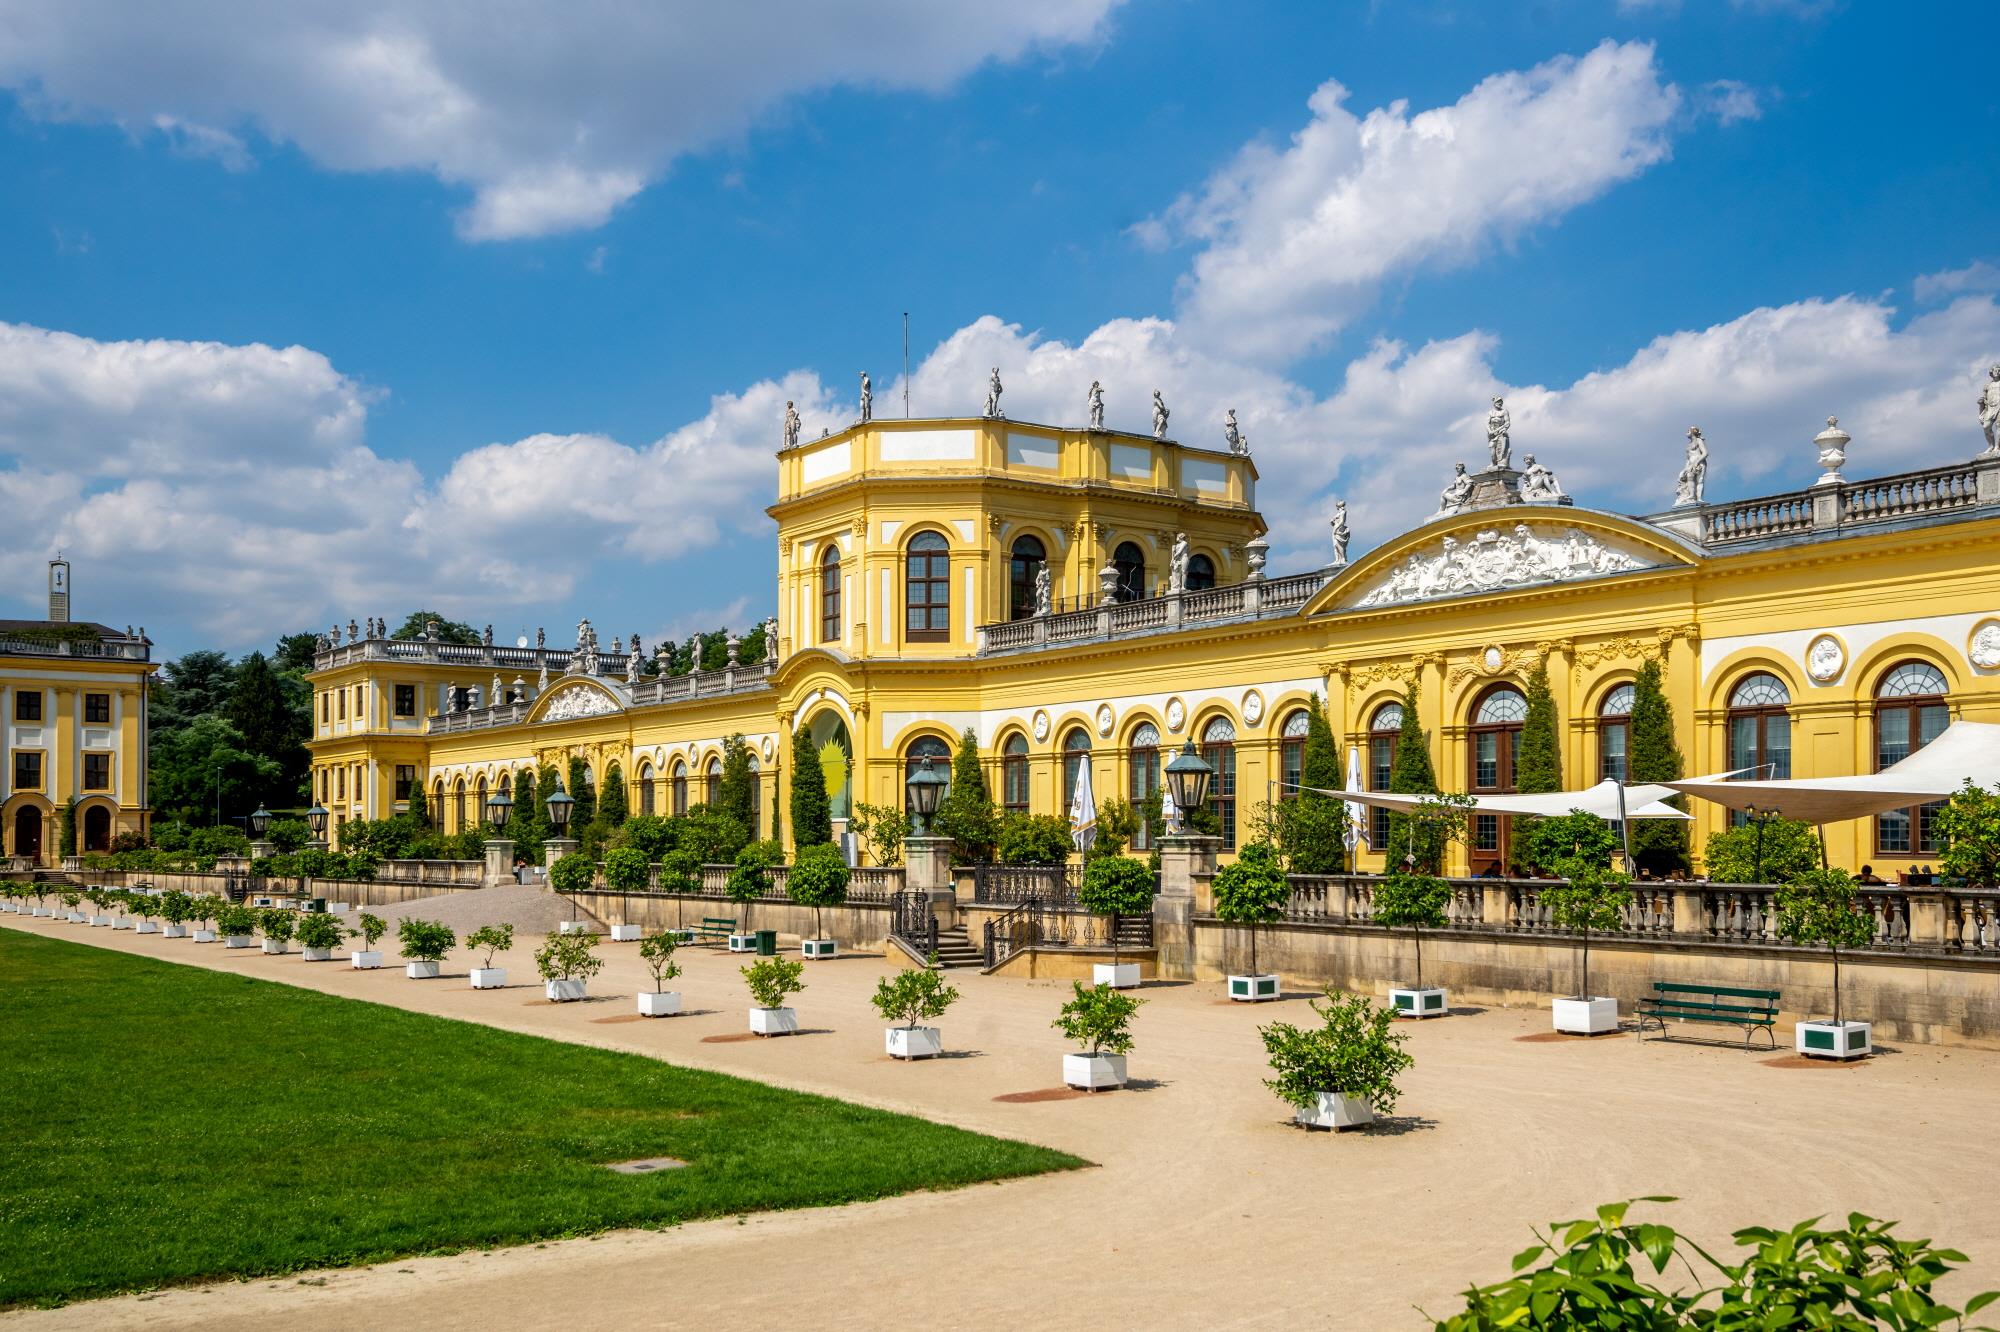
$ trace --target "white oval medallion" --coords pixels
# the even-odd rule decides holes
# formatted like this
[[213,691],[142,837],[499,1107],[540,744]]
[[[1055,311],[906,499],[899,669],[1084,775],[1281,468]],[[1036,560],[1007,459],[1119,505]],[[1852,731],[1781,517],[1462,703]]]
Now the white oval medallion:
[[775,744],[773,740],[767,737],[762,744],[762,755],[766,764],[775,760]]
[[1038,743],[1047,741],[1050,729],[1050,720],[1046,711],[1039,710],[1034,713],[1032,720],[1033,733]]
[[1115,721],[1115,714],[1111,706],[1107,704],[1100,704],[1096,712],[1096,722],[1098,733],[1101,737],[1110,737]]
[[1165,717],[1169,731],[1177,734],[1183,729],[1186,719],[1185,707],[1183,703],[1178,697],[1168,699],[1165,709]]
[[1257,690],[1251,689],[1244,694],[1241,701],[1241,712],[1246,722],[1253,726],[1259,723],[1264,713],[1264,701]]
[[1497,646],[1488,646],[1482,654],[1482,661],[1485,668],[1489,673],[1497,673],[1501,668],[1504,662],[1504,654]]
[[1809,643],[1806,654],[1806,668],[1809,675],[1815,682],[1822,684],[1830,683],[1839,677],[1846,665],[1846,655],[1844,646],[1836,636],[1829,634],[1820,634]]
[[1984,670],[2000,669],[2000,620],[1987,619],[1976,626],[1968,640],[1967,651],[1968,660],[1977,668]]

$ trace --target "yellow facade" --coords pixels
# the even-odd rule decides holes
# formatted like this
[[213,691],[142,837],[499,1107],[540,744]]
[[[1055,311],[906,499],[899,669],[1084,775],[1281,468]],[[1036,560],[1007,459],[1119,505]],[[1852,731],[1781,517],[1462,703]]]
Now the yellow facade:
[[[60,856],[60,820],[72,800],[78,851],[108,851],[119,832],[146,834],[147,687],[153,668],[144,635],[65,619],[0,622],[0,862],[54,867]],[[61,565],[61,594],[52,591],[51,604],[67,615],[67,565]],[[57,566],[51,565],[52,589],[56,586]]]
[[[1494,472],[1491,506],[1433,519],[1345,566],[1266,577],[1251,460],[1137,436],[977,419],[871,422],[779,454],[776,662],[628,685],[625,657],[609,650],[594,677],[569,673],[571,651],[357,641],[327,646],[315,674],[314,794],[342,819],[390,814],[396,765],[444,796],[449,830],[461,782],[470,803],[521,766],[584,755],[599,775],[616,759],[642,807],[648,780],[658,812],[670,812],[677,769],[694,800],[725,735],[744,733],[760,760],[766,809],[783,808],[794,729],[841,738],[855,758],[855,799],[896,805],[913,747],[976,732],[996,798],[1049,814],[1067,807],[1065,756],[1086,747],[1095,797],[1127,796],[1188,739],[1228,772],[1232,835],[1248,835],[1257,804],[1278,797],[1302,710],[1318,694],[1366,782],[1379,780],[1376,723],[1413,682],[1440,782],[1449,789],[1505,789],[1508,697],[1538,664],[1548,667],[1561,727],[1565,784],[1576,789],[1614,772],[1620,721],[1604,712],[1647,659],[1659,660],[1688,774],[1730,768],[1745,751],[1801,777],[1867,772],[1894,755],[1903,726],[1919,741],[1945,717],[2000,721],[2000,465],[1992,460],[1756,501],[1691,506],[1644,518],[1520,500],[1516,485]],[[1911,825],[1905,843],[1893,818],[1828,828],[1834,859],[1887,871],[1935,859]],[[1012,618],[1028,583],[1009,566],[1023,535],[1040,544],[1050,570],[1051,614]],[[1176,535],[1215,575],[1168,587]],[[479,687],[479,707],[434,717],[448,685]],[[396,685],[413,689],[417,716],[392,716]],[[1473,847],[1455,868],[1478,871],[1501,854]],[[1143,555],[1143,575],[1114,568],[1120,547]],[[1699,808],[1693,846],[1720,823]],[[1102,601],[1116,575],[1137,598]],[[1359,867],[1380,868],[1380,851],[1361,850]]]

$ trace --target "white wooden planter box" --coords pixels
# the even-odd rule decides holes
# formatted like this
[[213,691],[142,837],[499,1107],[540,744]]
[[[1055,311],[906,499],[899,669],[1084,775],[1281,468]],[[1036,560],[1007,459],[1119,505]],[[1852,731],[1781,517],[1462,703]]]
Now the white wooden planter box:
[[432,960],[417,960],[406,963],[406,979],[426,979],[437,978],[441,971],[441,962]]
[[90,927],[111,927],[113,924],[113,918],[108,915],[92,915],[89,920]]
[[307,962],[324,962],[332,960],[333,950],[329,948],[307,948],[302,949],[303,960]]
[[546,997],[553,1002],[568,1002],[582,1000],[585,996],[587,983],[586,979],[548,980],[545,987]]
[[682,1008],[680,992],[659,991],[655,992],[642,992],[636,994],[637,1010],[640,1015],[648,1017],[660,1017],[678,1014]]
[[269,955],[282,955],[288,951],[288,942],[278,942],[267,938],[262,941],[262,951]]
[[494,989],[503,988],[506,984],[506,972],[504,968],[481,968],[475,967],[470,970],[471,989]]
[[1093,964],[1093,984],[1107,984],[1116,989],[1137,988],[1140,983],[1140,966],[1136,963],[1106,964]]
[[209,929],[196,928],[192,931],[191,936],[193,942],[198,944],[215,942],[217,938],[216,932]]
[[749,1027],[752,1032],[761,1036],[779,1036],[795,1033],[798,1029],[798,1022],[795,1010],[790,1007],[766,1008],[752,1007],[749,1011]]
[[1123,1087],[1127,1080],[1127,1056],[1107,1053],[1070,1053],[1063,1056],[1063,1078],[1066,1086],[1094,1091],[1103,1088]]
[[755,933],[749,934],[729,934],[727,941],[727,951],[731,953],[754,953],[756,948],[756,938]]
[[698,931],[690,928],[677,928],[666,931],[677,945],[694,945],[698,940]]
[[1228,996],[1231,1000],[1253,1002],[1276,999],[1279,995],[1279,977],[1273,973],[1244,975],[1234,974],[1227,976]]
[[31,915],[34,917],[49,917],[51,913],[51,909],[44,906],[36,906],[31,909]]
[[1795,1025],[1795,1050],[1802,1055],[1839,1060],[1864,1058],[1872,1054],[1872,1028],[1869,1022],[1847,1020],[1837,1026],[1832,1021],[1801,1021]]
[[379,969],[382,965],[382,953],[378,950],[357,950],[350,953],[351,969]]
[[82,924],[86,923],[87,919],[84,913],[77,911],[70,911],[66,913],[66,919],[69,923]]
[[1323,1128],[1337,1131],[1343,1129],[1361,1127],[1374,1122],[1375,1115],[1371,1104],[1365,1100],[1338,1093],[1319,1092],[1315,1108],[1295,1110],[1295,1121],[1309,1128]]
[[[1443,987],[1431,987],[1419,989],[1396,987],[1390,990],[1391,1006],[1400,1017],[1428,1018],[1447,1015],[1449,1011],[1447,992]],[[1613,1024],[1616,1025],[1614,1004]]]
[[251,935],[232,935],[226,937],[224,941],[227,949],[249,949],[255,941]]
[[610,937],[612,942],[623,942],[638,941],[641,937],[641,926],[634,924],[617,924],[610,927]]
[[890,1056],[902,1059],[918,1059],[938,1056],[942,1052],[941,1028],[893,1026],[886,1029],[886,1050]]
[[1587,999],[1579,998],[1559,998],[1553,1001],[1553,1028],[1558,1032],[1592,1035],[1618,1031],[1619,1027],[1618,1003],[1615,997],[1599,996]]
[[131,917],[121,917],[114,919],[112,927],[115,930],[132,929],[136,922]]
[[163,937],[171,939],[189,937],[189,928],[183,924],[167,924],[161,932]]
[[590,933],[590,922],[586,921],[574,920],[559,922],[559,933],[564,935]]
[[801,939],[802,956],[807,959],[818,959],[831,958],[836,955],[836,941],[829,939]]
[[[140,934],[152,934],[161,932],[158,924],[149,920],[139,920],[135,927],[135,933]],[[71,919],[81,923],[85,918],[79,914],[73,914]]]

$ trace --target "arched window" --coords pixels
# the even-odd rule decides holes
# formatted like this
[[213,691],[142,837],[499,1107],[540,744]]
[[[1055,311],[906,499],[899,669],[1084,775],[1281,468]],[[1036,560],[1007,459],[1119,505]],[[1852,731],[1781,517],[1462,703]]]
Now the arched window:
[[1303,763],[1306,738],[1310,729],[1310,715],[1305,709],[1298,709],[1287,715],[1280,729],[1280,783],[1279,797],[1281,801],[1295,798],[1299,793],[1299,785],[1303,779]]
[[476,826],[484,827],[487,815],[486,806],[488,795],[488,787],[486,777],[482,775],[476,779],[472,812],[473,821]]
[[1116,575],[1113,591],[1113,601],[1122,604],[1140,599],[1145,596],[1146,573],[1144,556],[1138,544],[1129,541],[1120,543],[1114,550],[1112,562]]
[[913,536],[907,549],[905,586],[906,638],[914,642],[944,642],[950,638],[950,562],[948,542],[936,531],[924,531]]
[[[904,795],[906,806],[909,798],[907,780],[918,771],[925,757],[931,759],[933,770],[949,778],[951,774],[952,747],[944,740],[935,736],[920,736],[907,747],[905,758],[905,778]],[[949,784],[940,793],[940,799],[949,792]],[[907,808],[905,812],[914,812]]]
[[1629,775],[1630,716],[1633,708],[1635,690],[1631,684],[1621,684],[1609,691],[1600,705],[1598,725],[1600,758],[1600,780],[1625,781]]
[[1746,677],[1736,685],[1730,696],[1728,715],[1730,769],[1768,767],[1754,776],[1782,780],[1791,776],[1790,720],[1787,710],[1790,700],[1788,687],[1775,675],[1759,672]]
[[[1942,672],[1927,662],[1909,661],[1897,665],[1884,676],[1876,692],[1875,725],[1875,758],[1878,771],[1904,759],[1939,736],[1949,724],[1949,710],[1944,698],[1950,687]],[[1884,854],[1933,854],[1938,850],[1933,823],[1942,801],[1877,816],[1877,851]]]
[[723,766],[719,757],[710,757],[705,770],[704,801],[712,807],[716,804],[719,797]]
[[1196,591],[1211,589],[1216,586],[1216,573],[1214,563],[1211,558],[1203,554],[1194,554],[1188,560],[1185,577],[1185,590]]
[[676,760],[671,770],[671,802],[672,814],[677,817],[685,815],[688,808],[688,770],[684,761]]
[[[1389,792],[1404,719],[1404,709],[1402,703],[1388,702],[1376,708],[1370,720],[1368,747],[1368,790],[1380,792]],[[1389,827],[1389,810],[1371,807],[1369,832],[1372,849],[1383,850],[1387,847]]]
[[[1477,703],[1470,728],[1471,788],[1476,791],[1507,792],[1515,789],[1515,762],[1527,706],[1523,693],[1509,684],[1490,689]],[[1507,863],[1509,821],[1505,816],[1479,813],[1471,819],[1469,858],[1474,875]]]
[[762,785],[757,757],[753,754],[748,757],[748,765],[750,774],[749,799],[751,822],[750,832],[753,838],[761,837],[762,819]]
[[426,814],[426,825],[444,831],[446,794],[446,786],[441,778],[433,786]]
[[[1130,758],[1129,798],[1136,812],[1145,809],[1154,794],[1160,790],[1162,778],[1159,731],[1151,721],[1139,723],[1133,731],[1129,742]],[[1151,850],[1154,843],[1149,825],[1143,818],[1131,844],[1132,850]]]
[[841,553],[837,542],[829,542],[820,562],[820,642],[825,643],[838,643],[842,634],[842,602]]
[[461,777],[456,781],[453,794],[453,825],[450,831],[455,832],[463,831],[467,827],[466,818],[466,802],[467,790],[465,780]]
[[1016,620],[1030,617],[1036,613],[1036,584],[1039,573],[1046,566],[1046,552],[1042,542],[1032,535],[1022,535],[1013,542],[1009,565],[1010,580],[1009,587],[1010,619]]
[[1063,780],[1061,813],[1067,817],[1074,800],[1083,768],[1090,760],[1091,742],[1088,733],[1081,727],[1074,727],[1065,734],[1062,745],[1063,755]]
[[1235,747],[1236,732],[1232,722],[1227,717],[1217,717],[1208,722],[1202,733],[1202,756],[1211,766],[1209,807],[1213,812],[1219,825],[1223,852],[1235,851],[1236,776]]
[[642,762],[640,766],[638,783],[640,814],[649,816],[657,813],[654,769],[651,764]]
[[1025,814],[1030,811],[1030,774],[1028,754],[1029,748],[1025,735],[1015,731],[1004,743],[1002,749],[1002,807],[1005,812]]

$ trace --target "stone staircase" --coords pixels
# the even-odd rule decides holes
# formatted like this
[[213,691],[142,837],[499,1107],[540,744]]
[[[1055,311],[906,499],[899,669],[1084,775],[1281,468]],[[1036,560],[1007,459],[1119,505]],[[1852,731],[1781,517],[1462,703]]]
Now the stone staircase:
[[984,957],[980,947],[972,942],[966,926],[959,925],[949,930],[941,930],[938,935],[937,950],[940,969],[948,969],[969,967],[978,968],[983,966]]

